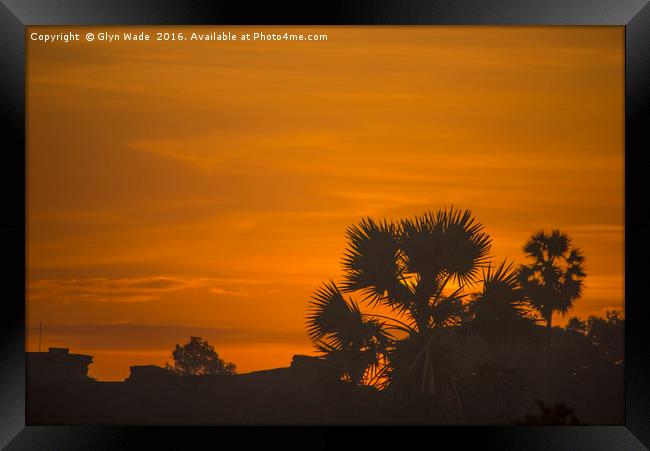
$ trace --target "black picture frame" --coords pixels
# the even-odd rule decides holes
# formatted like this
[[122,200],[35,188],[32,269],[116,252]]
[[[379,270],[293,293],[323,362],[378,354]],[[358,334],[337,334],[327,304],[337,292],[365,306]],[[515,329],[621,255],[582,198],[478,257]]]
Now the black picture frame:
[[[368,446],[405,446],[423,441],[432,445],[452,442],[456,446],[480,446],[492,449],[567,450],[633,450],[650,448],[650,329],[644,326],[647,312],[642,271],[648,258],[650,223],[647,202],[643,195],[648,187],[644,152],[649,150],[650,8],[647,0],[505,0],[419,1],[415,0],[315,1],[292,4],[269,2],[258,4],[246,1],[229,2],[162,0],[0,0],[0,111],[2,128],[2,204],[1,229],[4,269],[1,274],[5,296],[0,321],[0,446],[12,450],[32,449],[85,450],[155,447],[167,449],[192,449],[197,440],[215,447],[231,439],[240,446],[252,440],[306,448]],[[345,430],[338,428],[254,428],[195,428],[43,427],[25,425],[25,96],[25,27],[31,25],[103,25],[219,24],[238,25],[270,24],[335,25],[339,24],[448,25],[617,25],[625,27],[625,173],[626,361],[626,417],[624,426],[502,427],[462,427],[411,428],[393,432],[387,428],[359,428]]]

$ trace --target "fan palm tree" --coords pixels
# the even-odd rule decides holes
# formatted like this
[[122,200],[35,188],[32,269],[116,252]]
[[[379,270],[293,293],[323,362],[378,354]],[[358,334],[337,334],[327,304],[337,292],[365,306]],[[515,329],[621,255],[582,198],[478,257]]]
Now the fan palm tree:
[[535,320],[532,316],[524,293],[518,281],[519,272],[515,264],[504,261],[497,265],[488,265],[483,271],[481,291],[474,294],[468,305],[469,320],[466,328],[468,332],[478,335],[487,343],[490,353],[485,361],[476,366],[469,384],[470,392],[473,398],[474,414],[482,421],[506,420],[521,404],[523,386],[521,368],[512,368],[506,357],[506,346],[524,340],[532,339],[535,331]]
[[[347,229],[349,244],[343,258],[344,279],[341,291],[357,293],[368,305],[388,308],[392,316],[355,313],[356,321],[326,320],[331,304],[343,311],[339,288],[331,281],[326,297],[321,290],[316,293],[312,301],[308,327],[312,338],[318,346],[323,337],[335,337],[334,347],[338,350],[339,337],[348,335],[348,324],[354,324],[356,336],[363,336],[361,331],[369,328],[363,324],[363,317],[376,319],[374,324],[389,341],[384,351],[390,367],[383,369],[390,385],[399,386],[405,381],[417,380],[422,391],[433,396],[453,392],[459,353],[451,350],[440,331],[458,326],[464,321],[466,313],[463,304],[466,287],[478,281],[481,268],[487,264],[492,241],[481,223],[476,222],[470,212],[452,208],[434,213],[428,212],[414,218],[396,222],[376,221],[368,217]],[[350,300],[348,307],[356,312],[357,306]],[[450,283],[455,283],[456,289],[450,288]],[[354,345],[360,349],[358,340]]]
[[554,313],[566,314],[573,306],[574,301],[581,296],[583,288],[583,282],[586,275],[584,271],[584,256],[579,248],[573,246],[572,241],[568,235],[558,230],[554,230],[548,234],[543,231],[536,232],[523,247],[526,256],[532,260],[531,264],[521,266],[519,281],[528,298],[530,304],[540,315],[546,323],[544,394],[547,401],[549,396],[549,386],[548,382],[550,370],[552,319]]
[[474,294],[472,299],[468,302],[468,311],[470,318],[468,325],[468,330],[482,337],[493,351],[502,345],[527,338],[531,338],[534,333],[535,320],[530,313],[530,307],[524,291],[519,284],[519,269],[512,263],[508,263],[504,260],[499,264],[494,266],[490,264],[483,271],[483,281],[482,290]]

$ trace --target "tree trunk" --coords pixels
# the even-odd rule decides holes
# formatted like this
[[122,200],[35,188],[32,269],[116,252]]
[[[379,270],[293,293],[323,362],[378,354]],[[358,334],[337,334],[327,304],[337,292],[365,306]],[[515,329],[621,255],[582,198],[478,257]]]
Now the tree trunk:
[[547,314],[546,319],[546,338],[545,351],[544,374],[544,393],[545,403],[550,406],[550,384],[551,362],[551,347],[552,325],[552,311]]

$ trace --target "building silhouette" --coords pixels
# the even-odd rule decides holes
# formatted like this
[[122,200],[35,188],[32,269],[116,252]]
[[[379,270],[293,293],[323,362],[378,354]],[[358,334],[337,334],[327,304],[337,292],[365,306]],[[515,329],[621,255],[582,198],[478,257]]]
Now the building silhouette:
[[93,361],[92,356],[80,354],[71,354],[68,348],[49,347],[48,352],[26,352],[26,371],[28,383],[37,384],[49,383],[82,382],[93,381],[88,375],[89,366]]

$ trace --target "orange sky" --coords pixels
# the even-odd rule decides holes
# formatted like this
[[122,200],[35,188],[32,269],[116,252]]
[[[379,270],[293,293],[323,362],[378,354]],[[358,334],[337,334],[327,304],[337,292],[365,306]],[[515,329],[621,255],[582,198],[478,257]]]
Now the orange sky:
[[[90,374],[103,379],[123,380],[130,364],[165,363],[174,345],[198,334],[211,342],[223,358],[236,364],[240,372],[289,365],[292,354],[313,352],[303,326],[308,298],[323,280],[340,279],[340,261],[345,245],[344,229],[364,216],[399,218],[452,205],[471,209],[493,238],[493,255],[523,262],[522,244],[536,229],[556,227],[568,232],[587,255],[586,288],[573,313],[584,316],[623,306],[623,87],[623,27],[166,27],[165,31],[300,32],[328,33],[327,42],[84,42],[86,31],[122,32],[128,28],[32,27],[27,32],[80,32],[83,41],[68,44],[27,41],[28,197],[28,350],[37,349],[39,321],[43,321],[43,347],[63,346],[95,356]],[[156,31],[149,26],[127,29]]]

